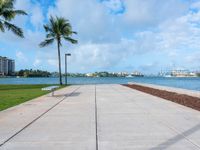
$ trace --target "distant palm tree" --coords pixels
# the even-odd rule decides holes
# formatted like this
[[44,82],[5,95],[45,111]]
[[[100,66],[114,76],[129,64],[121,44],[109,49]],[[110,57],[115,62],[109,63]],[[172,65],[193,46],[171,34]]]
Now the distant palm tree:
[[62,17],[55,17],[55,18],[51,16],[50,19],[50,23],[46,25],[44,25],[44,28],[47,34],[46,35],[46,39],[42,42],[40,43],[40,47],[44,47],[49,45],[53,43],[56,39],[57,44],[58,56],[59,69],[59,73],[60,85],[62,85],[62,81],[61,66],[60,45],[61,46],[62,46],[61,41],[63,39],[70,42],[70,43],[75,44],[78,42],[78,41],[70,37],[74,34],[78,34],[76,32],[72,31],[72,28],[69,22],[69,21]]
[[18,15],[27,15],[25,11],[21,10],[15,10],[14,8],[14,4],[15,0],[0,0],[0,30],[3,32],[5,32],[5,29],[10,30],[15,34],[18,36],[23,38],[24,37],[22,29],[11,23],[9,22],[12,20]]

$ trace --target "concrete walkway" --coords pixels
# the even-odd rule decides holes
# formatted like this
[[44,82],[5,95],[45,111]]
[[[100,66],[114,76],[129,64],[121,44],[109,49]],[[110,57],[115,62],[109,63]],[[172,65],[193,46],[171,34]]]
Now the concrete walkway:
[[157,97],[152,96],[120,85],[85,85],[81,86],[72,86],[55,92],[56,97],[51,97],[47,95],[25,103],[7,110],[0,112],[0,150],[83,150],[163,150],[167,149],[172,150],[200,150],[200,112],[194,110]]

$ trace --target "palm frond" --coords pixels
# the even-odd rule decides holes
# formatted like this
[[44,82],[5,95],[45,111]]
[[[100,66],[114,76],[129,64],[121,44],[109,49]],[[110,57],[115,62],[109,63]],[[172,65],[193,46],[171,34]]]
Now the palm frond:
[[9,10],[3,10],[1,14],[1,15],[4,19],[9,21],[13,19],[16,15],[13,11]]
[[17,15],[27,15],[27,13],[25,11],[21,10],[3,10],[1,14],[1,15],[5,20],[9,20],[9,21],[15,17]]
[[68,41],[72,43],[73,44],[77,44],[79,42],[77,40],[73,39],[70,37],[68,37],[64,36],[63,38]]
[[73,31],[72,30],[72,34],[79,34],[77,32]]
[[46,32],[49,32],[51,30],[49,26],[50,25],[45,25],[43,26]]
[[25,11],[21,10],[14,10],[14,4],[15,0],[0,0],[0,16],[1,18],[0,29],[3,33],[4,32],[6,27],[7,29],[12,31],[15,34],[20,37],[24,37],[23,34],[23,33],[22,29],[13,24],[8,21],[10,21],[16,17],[16,15],[27,15]]
[[56,21],[57,21],[59,26],[61,29],[66,27],[71,28],[71,26],[69,22],[70,21],[62,17],[58,18],[57,16]]
[[49,45],[53,43],[54,42],[54,38],[50,38],[52,39],[44,39],[46,40],[42,42],[38,45],[41,47],[44,47]]
[[52,31],[52,32],[57,33],[58,31],[57,23],[54,17],[51,16],[50,18],[50,22],[49,26]]
[[7,9],[11,9],[15,6],[14,5],[15,0],[1,0],[1,2],[2,8]]
[[17,15],[28,15],[25,11],[21,10],[14,10],[13,12]]
[[23,38],[24,37],[22,29],[18,27],[13,24],[10,23],[6,21],[5,20],[4,25],[7,29],[12,31],[12,32],[18,36]]
[[46,33],[46,38],[55,38],[57,36],[53,33],[48,33],[47,35]]
[[70,25],[66,25],[61,28],[62,34],[63,35],[67,36],[72,35],[72,29],[71,25],[69,26]]
[[4,24],[0,21],[0,30],[3,32],[5,32]]
[[41,43],[40,42],[40,47],[43,47],[50,44],[55,40],[53,39],[57,40],[59,46],[62,46],[62,41],[61,43],[62,38],[74,44],[78,43],[78,41],[74,39],[71,38],[72,33],[73,34],[77,34],[77,32],[72,31],[72,28],[68,20],[62,17],[54,17],[50,16],[49,23],[49,24],[44,25],[44,28],[46,32],[46,37],[47,39]]

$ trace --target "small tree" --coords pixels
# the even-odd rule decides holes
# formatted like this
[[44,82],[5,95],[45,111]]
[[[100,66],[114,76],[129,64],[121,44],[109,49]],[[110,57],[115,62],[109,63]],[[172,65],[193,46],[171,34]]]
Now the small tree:
[[78,34],[76,32],[72,31],[72,28],[69,22],[69,21],[62,17],[55,17],[55,18],[51,16],[49,24],[45,25],[44,24],[44,28],[47,34],[46,35],[46,39],[42,42],[40,43],[40,47],[44,47],[49,45],[53,43],[55,40],[57,43],[58,57],[59,71],[59,75],[60,85],[62,85],[62,80],[61,63],[60,48],[62,45],[62,39],[63,39],[73,44],[79,43],[78,42],[78,41],[70,37],[74,34]]

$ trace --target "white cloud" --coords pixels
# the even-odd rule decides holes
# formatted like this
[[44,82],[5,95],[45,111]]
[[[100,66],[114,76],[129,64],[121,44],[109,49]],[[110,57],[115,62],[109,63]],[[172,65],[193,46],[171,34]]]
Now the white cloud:
[[122,0],[104,0],[102,3],[108,8],[110,9],[111,13],[116,13],[114,14],[122,13],[124,10],[124,4]]
[[[48,67],[57,69],[57,51],[55,44],[49,47],[39,49],[38,44],[44,39],[45,35],[41,30],[44,20],[52,14],[62,16],[70,20],[74,30],[78,32],[78,36],[74,36],[80,41],[78,45],[71,45],[63,41],[62,54],[62,59],[66,50],[68,50],[73,54],[69,61],[71,68],[74,72],[79,72],[80,68],[84,71],[91,70],[105,69],[105,70],[114,68],[126,64],[126,66],[142,67],[155,66],[154,63],[163,63],[157,60],[159,58],[154,58],[153,53],[159,53],[161,57],[169,61],[177,59],[180,64],[186,62],[186,58],[180,58],[180,55],[185,56],[190,53],[200,50],[200,28],[199,24],[200,18],[200,11],[192,11],[191,8],[200,9],[198,3],[189,4],[189,2],[178,0],[113,0],[100,2],[95,0],[57,0],[54,6],[49,7],[45,17],[43,14],[41,4],[37,3],[33,4],[30,0],[24,1],[18,0],[16,6],[21,9],[25,9],[31,15],[20,22],[21,18],[15,21],[25,27],[26,23],[31,24],[34,28],[25,29],[25,39],[20,39],[9,33],[1,36],[1,41],[8,43],[13,40],[13,45],[17,45],[20,49],[34,51],[37,58],[34,63],[35,66],[41,64]],[[125,6],[124,12],[119,15],[114,14],[112,11],[116,12],[121,9]],[[142,58],[135,63],[133,57]],[[145,58],[147,54],[156,60],[152,60],[151,58]],[[164,65],[171,65],[167,61]],[[149,61],[144,61],[145,59],[149,59]],[[161,65],[157,65],[156,67],[161,67]]]
[[43,14],[42,7],[40,4],[41,3],[32,3],[32,1],[30,0],[17,0],[15,6],[16,9],[20,9],[25,11],[28,15],[26,16],[21,15],[17,16],[15,20],[14,19],[14,23],[15,23],[21,27],[26,28],[27,23],[31,23],[29,25],[31,24],[32,25],[34,30],[38,30],[42,28],[43,26],[44,20],[45,18]]
[[39,67],[37,66],[41,65],[41,60],[39,59],[35,59],[35,62],[34,60],[33,65],[35,67]]
[[48,59],[47,61],[49,65],[56,67],[58,67],[58,63],[57,59]]
[[187,55],[185,59],[186,59],[185,62],[186,63],[190,66],[189,67],[193,69],[194,70],[200,67],[200,63],[199,65],[200,59],[200,52],[195,52],[193,53],[192,53],[188,55]]
[[[74,49],[73,56],[74,54],[74,58],[72,55],[72,62],[78,64],[76,65],[81,65],[82,68],[89,69],[100,68],[100,69],[109,67],[113,65],[113,64],[117,65],[117,63],[121,60],[118,58],[122,57],[120,55],[120,51],[117,51],[119,50],[113,47],[118,47],[111,44],[93,44],[89,43],[84,45],[83,45],[76,49]],[[119,52],[117,57],[114,52]]]
[[116,39],[117,37],[119,40],[119,35],[118,37],[119,32],[117,28],[112,28],[115,24],[115,16],[111,15],[108,10],[103,4],[93,0],[86,0],[82,1],[78,0],[66,0],[68,1],[62,0],[57,0],[55,6],[57,7],[50,7],[49,9],[48,16],[54,14],[58,15],[63,16],[68,19],[69,19],[72,25],[74,30],[78,32],[78,36],[80,41],[82,42],[86,42],[87,43],[88,41],[95,42],[99,42],[112,41]]
[[25,55],[22,51],[17,50],[16,53],[17,61],[22,62],[24,63],[28,61],[27,57]]
[[191,12],[186,15],[178,18],[174,20],[171,20],[160,25],[160,36],[162,37],[163,41],[162,45],[164,45],[164,48],[169,49],[180,49],[185,50],[183,49],[194,50],[199,50],[200,48],[199,42],[200,38],[200,29],[198,25],[198,23],[200,20],[200,12],[195,13]]
[[126,11],[124,17],[125,22],[126,22],[132,26],[138,27],[151,27],[157,25],[161,22],[165,20],[172,19],[176,18],[180,16],[190,8],[188,8],[188,4],[189,3],[178,0],[132,0],[127,0],[123,1],[125,2]]
[[[54,7],[49,8],[48,15],[53,14],[57,14],[66,17],[71,21],[74,28],[78,33],[79,45],[70,47],[69,48],[73,54],[70,63],[73,67],[75,71],[82,67],[83,70],[107,69],[119,65],[127,61],[127,58],[131,63],[131,57],[137,55],[141,57],[144,54],[154,52],[162,53],[164,58],[167,53],[169,61],[173,57],[175,60],[181,51],[177,51],[175,56],[174,50],[186,48],[185,47],[198,49],[197,41],[199,41],[198,34],[200,28],[192,26],[198,19],[198,14],[193,14],[188,11],[190,7],[189,3],[175,0],[171,0],[167,1],[163,0],[151,0],[147,1],[135,0],[123,0],[125,1],[118,0],[104,1],[103,4],[96,1],[88,0],[83,1],[75,0],[59,0]],[[125,12],[119,16],[109,13],[108,9],[118,11],[123,5],[125,5]],[[137,63],[139,64],[145,63],[141,61]],[[154,62],[149,62],[149,64],[154,64]]]
[[196,2],[194,2],[191,6],[192,9],[200,9],[200,2],[198,1]]
[[153,62],[145,64],[139,66],[137,69],[138,70],[142,71],[143,73],[147,73],[152,72],[157,73],[158,69],[157,71],[157,68],[161,68],[160,67],[158,62]]
[[42,28],[43,27],[44,19],[43,13],[41,8],[38,4],[34,6],[33,5],[31,11],[31,15],[30,20],[33,25],[34,25],[37,30]]

